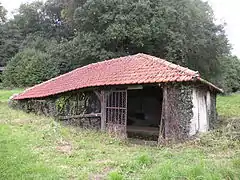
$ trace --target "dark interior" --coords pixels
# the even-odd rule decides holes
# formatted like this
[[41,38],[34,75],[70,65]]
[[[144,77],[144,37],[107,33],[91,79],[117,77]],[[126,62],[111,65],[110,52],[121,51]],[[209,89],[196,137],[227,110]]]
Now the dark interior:
[[143,87],[143,89],[128,90],[128,106],[127,129],[128,137],[145,139],[148,140],[157,140],[157,139],[159,135],[159,128],[161,117],[162,104],[163,94],[162,89],[159,87],[153,86],[149,86],[147,87]]

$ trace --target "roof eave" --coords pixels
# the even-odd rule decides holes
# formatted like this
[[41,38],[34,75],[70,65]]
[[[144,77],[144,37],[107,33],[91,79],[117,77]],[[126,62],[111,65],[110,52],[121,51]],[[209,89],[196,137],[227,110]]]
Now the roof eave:
[[224,93],[224,90],[219,88],[213,84],[199,77],[196,79],[205,84],[206,84],[220,93]]

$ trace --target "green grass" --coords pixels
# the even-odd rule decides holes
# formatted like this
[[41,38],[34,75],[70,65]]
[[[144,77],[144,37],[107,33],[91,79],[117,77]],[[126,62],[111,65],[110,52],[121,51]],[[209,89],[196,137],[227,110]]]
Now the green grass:
[[[135,179],[153,180],[168,179],[187,179],[191,180],[198,179],[234,179],[240,178],[240,149],[239,144],[234,144],[228,140],[215,139],[216,143],[212,143],[211,137],[207,136],[203,139],[190,142],[169,147],[152,147],[144,145],[138,145],[127,142],[123,142],[110,137],[103,133],[85,130],[68,126],[64,126],[50,118],[28,114],[8,108],[5,102],[0,102],[0,179],[82,179],[105,179],[112,180]],[[1,98],[1,100],[6,101],[7,98]]]
[[8,101],[9,97],[13,95],[13,94],[17,94],[23,91],[23,89],[18,89],[6,90],[0,89],[0,101],[4,102]]
[[236,94],[234,94],[226,96],[218,96],[217,99],[217,109],[220,116],[229,117],[240,117],[240,93]]

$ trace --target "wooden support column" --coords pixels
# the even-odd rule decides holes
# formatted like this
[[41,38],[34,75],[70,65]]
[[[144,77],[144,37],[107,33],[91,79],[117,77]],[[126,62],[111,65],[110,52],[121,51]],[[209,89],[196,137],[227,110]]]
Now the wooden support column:
[[169,114],[168,103],[169,103],[168,100],[168,95],[167,86],[165,86],[164,89],[164,103],[165,101],[164,106],[164,122],[165,128],[164,126],[165,132],[165,139],[169,138],[168,137],[169,127],[169,121],[168,114],[169,116],[168,112]]
[[106,129],[106,101],[105,92],[103,89],[101,92],[101,131],[105,131]]
[[100,102],[101,106],[101,115],[100,113],[101,121],[101,131],[105,131],[106,129],[106,99],[105,94],[106,94],[104,90],[101,90],[101,92],[97,91],[94,91],[94,92],[97,96]]
[[168,99],[167,96],[167,88],[165,85],[163,88],[163,97],[162,108],[161,121],[159,127],[159,133],[158,144],[161,145],[159,144],[164,144],[165,142],[167,128],[166,126],[168,125],[167,120],[167,112],[168,114],[167,106],[167,102],[168,104],[167,99]]

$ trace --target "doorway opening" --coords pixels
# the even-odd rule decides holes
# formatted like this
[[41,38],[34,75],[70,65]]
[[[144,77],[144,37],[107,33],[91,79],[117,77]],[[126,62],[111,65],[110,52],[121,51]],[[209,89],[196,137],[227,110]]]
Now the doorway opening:
[[138,89],[128,90],[127,96],[128,100],[127,113],[127,134],[129,138],[136,138],[140,139],[153,141],[157,141],[159,136],[159,125],[161,124],[165,125],[164,124],[161,120],[162,108],[163,96],[163,92],[162,88],[155,86],[147,86],[140,89]]

